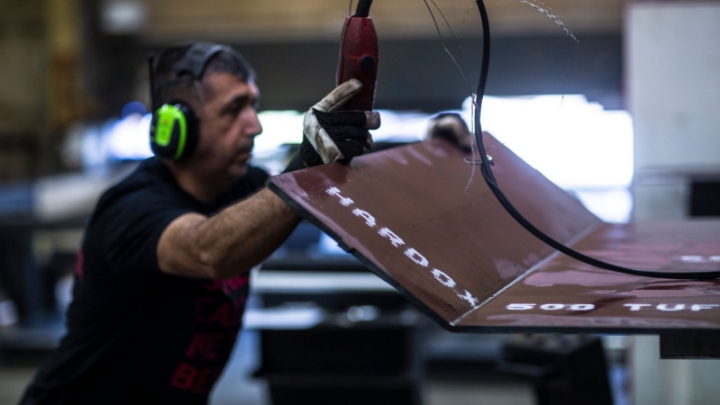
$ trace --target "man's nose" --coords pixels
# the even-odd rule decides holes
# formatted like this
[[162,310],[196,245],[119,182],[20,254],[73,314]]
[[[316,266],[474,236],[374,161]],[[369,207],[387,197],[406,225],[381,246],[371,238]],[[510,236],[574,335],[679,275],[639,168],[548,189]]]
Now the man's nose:
[[253,108],[250,108],[250,111],[247,113],[251,116],[248,117],[249,120],[246,129],[246,135],[253,137],[261,134],[263,130],[261,123],[260,123],[257,111]]

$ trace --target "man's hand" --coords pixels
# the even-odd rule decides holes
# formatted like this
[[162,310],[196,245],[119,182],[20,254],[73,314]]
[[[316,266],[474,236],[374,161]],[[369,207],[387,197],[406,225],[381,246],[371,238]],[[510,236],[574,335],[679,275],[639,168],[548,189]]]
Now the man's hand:
[[287,167],[285,172],[337,161],[348,164],[352,158],[362,154],[365,148],[372,148],[372,138],[368,130],[380,128],[380,118],[379,113],[371,111],[336,111],[362,89],[362,83],[354,78],[340,85],[320,101],[308,110],[304,117],[304,123],[303,140],[298,154]]

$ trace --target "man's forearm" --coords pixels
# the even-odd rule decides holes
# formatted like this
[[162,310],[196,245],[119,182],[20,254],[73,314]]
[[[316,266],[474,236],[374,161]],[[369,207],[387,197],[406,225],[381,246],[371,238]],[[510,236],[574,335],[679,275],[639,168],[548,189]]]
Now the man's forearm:
[[296,213],[274,193],[265,188],[254,195],[225,209],[219,213],[197,224],[194,237],[203,262],[207,263],[213,270],[215,277],[225,278],[243,273],[259,263],[272,253],[289,235],[301,220],[300,216]]

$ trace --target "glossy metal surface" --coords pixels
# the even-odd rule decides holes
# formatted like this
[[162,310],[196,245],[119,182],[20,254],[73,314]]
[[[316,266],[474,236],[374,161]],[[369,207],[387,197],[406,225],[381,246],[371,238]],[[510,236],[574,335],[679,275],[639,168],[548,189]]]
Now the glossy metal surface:
[[[323,228],[345,248],[350,250],[374,271],[399,289],[415,298],[447,325],[484,301],[550,254],[552,250],[537,240],[515,223],[495,200],[477,170],[466,192],[474,168],[463,161],[468,156],[445,141],[420,143],[356,158],[350,166],[331,164],[278,176],[272,179],[273,188],[295,204],[306,217]],[[575,200],[559,189],[493,139],[488,137],[488,147],[496,162],[495,171],[499,182],[507,187],[508,195],[529,218],[559,240],[569,241],[601,224]],[[533,199],[541,195],[546,204],[536,204]]]
[[[592,268],[560,255],[525,231],[505,212],[488,189],[478,170],[463,161],[468,156],[442,140],[410,145],[356,158],[349,166],[331,164],[274,177],[269,186],[308,220],[319,226],[367,266],[448,329],[487,331],[579,331],[646,332],[671,328],[720,328],[720,310],[709,305],[720,304],[720,291],[716,282],[666,281],[626,276]],[[494,171],[499,184],[521,213],[552,237],[575,246],[589,254],[619,263],[649,269],[676,269],[678,264],[704,268],[720,265],[720,222],[630,225],[618,226],[603,224],[570,195],[562,191],[493,138],[486,135],[486,146],[495,163]]]
[[[622,333],[630,332],[647,333],[683,329],[720,329],[720,281],[667,280],[625,275],[595,268],[562,255],[557,255],[535,271],[531,272],[490,302],[457,322],[457,326],[472,328],[483,327],[520,329],[535,328],[557,331],[592,330]],[[614,263],[651,270],[679,271],[685,269],[692,272],[720,268],[720,221],[688,221],[665,223],[644,223],[620,225],[605,225],[578,243],[575,247],[582,252]],[[527,305],[517,304],[534,304],[530,310]]]

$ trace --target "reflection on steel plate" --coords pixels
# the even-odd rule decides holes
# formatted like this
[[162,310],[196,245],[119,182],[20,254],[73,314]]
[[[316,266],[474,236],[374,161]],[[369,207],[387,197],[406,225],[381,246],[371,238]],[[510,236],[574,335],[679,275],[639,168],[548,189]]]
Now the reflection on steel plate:
[[[462,160],[468,156],[445,141],[437,140],[402,147],[355,158],[349,166],[334,163],[273,177],[269,186],[308,220],[314,222],[373,271],[448,329],[496,332],[527,331],[599,331],[622,333],[649,333],[672,328],[720,329],[720,281],[672,281],[629,276],[597,269],[556,253],[519,226],[499,205],[478,172],[466,192],[472,167]],[[549,235],[595,257],[638,268],[657,271],[708,270],[720,266],[720,221],[610,225],[604,223],[489,135],[485,136],[486,147],[495,160],[494,170],[498,183],[521,213]]]

